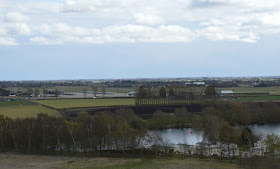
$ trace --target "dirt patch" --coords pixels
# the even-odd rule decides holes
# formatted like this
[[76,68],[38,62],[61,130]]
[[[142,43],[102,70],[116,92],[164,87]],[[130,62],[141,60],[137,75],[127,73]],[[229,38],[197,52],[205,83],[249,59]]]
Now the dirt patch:
[[27,155],[8,153],[1,153],[0,156],[0,163],[1,169],[12,169],[16,168],[25,169],[32,169],[30,168],[39,169],[55,169],[60,167],[61,165],[66,163],[71,160],[76,161],[76,158],[63,157],[51,156],[31,155]]

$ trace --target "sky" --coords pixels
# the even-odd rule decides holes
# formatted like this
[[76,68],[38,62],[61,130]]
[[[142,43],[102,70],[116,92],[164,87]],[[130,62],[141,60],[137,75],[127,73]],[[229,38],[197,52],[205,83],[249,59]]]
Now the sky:
[[0,80],[47,80],[70,79],[109,79],[134,78],[221,77],[262,76],[280,76],[280,49],[279,45],[280,39],[280,0],[142,0],[0,0]]

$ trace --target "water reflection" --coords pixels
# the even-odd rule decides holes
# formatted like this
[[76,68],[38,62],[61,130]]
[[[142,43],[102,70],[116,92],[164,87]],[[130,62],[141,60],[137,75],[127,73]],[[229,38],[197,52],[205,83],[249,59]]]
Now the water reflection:
[[194,145],[198,142],[201,142],[203,138],[202,136],[202,132],[194,130],[190,128],[185,128],[183,129],[169,129],[157,130],[156,132],[161,135],[164,139],[168,139],[169,140],[174,144],[184,143],[185,144]]
[[[169,140],[174,144],[178,144],[182,143],[185,144],[194,145],[198,142],[201,142],[203,138],[203,132],[194,130],[191,128],[186,128],[182,129],[166,129],[154,131],[161,135],[164,139],[168,139]],[[257,124],[253,125],[249,125],[249,126],[255,134],[262,134],[263,138],[268,134],[274,133],[280,135],[280,123],[275,123],[277,124],[265,124],[261,125]]]
[[262,134],[264,138],[267,134],[275,133],[274,134],[280,135],[280,123],[272,123],[274,124],[270,124],[256,125],[258,124],[253,125],[249,125],[249,126],[255,134]]

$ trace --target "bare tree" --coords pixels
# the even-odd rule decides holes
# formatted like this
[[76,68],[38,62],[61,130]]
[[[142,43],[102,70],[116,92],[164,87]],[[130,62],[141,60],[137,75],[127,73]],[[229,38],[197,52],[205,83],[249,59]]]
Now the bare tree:
[[103,98],[106,92],[106,86],[104,85],[102,85],[102,90]]
[[278,154],[280,151],[280,137],[277,135],[273,133],[272,134],[268,134],[265,139],[264,142],[267,147],[268,151],[274,155]]
[[73,121],[64,120],[64,122],[66,126],[66,128],[67,128],[72,140],[72,147],[74,151],[76,148],[77,137],[79,130],[82,126],[83,124],[80,122],[75,121],[71,122]]
[[27,91],[29,98],[30,101],[30,98],[33,93],[33,89],[31,88],[27,88]]
[[83,88],[82,91],[83,95],[84,93],[84,98],[86,98],[88,88],[87,90],[87,88]]
[[55,137],[57,142],[56,146],[56,150],[60,150],[61,148],[61,139],[64,129],[64,122],[62,118],[56,118],[50,122],[53,122],[51,123],[53,127],[55,130]]
[[158,133],[154,133],[149,135],[148,135],[150,140],[150,144],[152,145],[150,148],[151,150],[155,152],[156,158],[159,152],[162,148],[162,145],[163,139]]
[[60,93],[61,92],[57,89],[55,89],[54,94],[57,99],[58,97]]
[[34,91],[34,96],[37,97],[39,96],[40,92],[38,88],[37,87]]
[[45,99],[48,93],[48,91],[45,87],[43,90],[43,95],[44,99]]
[[92,88],[94,96],[96,97],[98,93],[98,87],[95,85],[93,85]]

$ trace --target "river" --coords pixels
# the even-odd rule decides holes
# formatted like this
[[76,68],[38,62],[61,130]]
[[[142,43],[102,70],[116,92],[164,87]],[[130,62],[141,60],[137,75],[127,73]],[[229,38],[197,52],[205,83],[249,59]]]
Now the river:
[[[157,133],[161,135],[164,139],[166,139],[170,140],[173,144],[177,144],[181,143],[185,144],[194,145],[198,142],[201,142],[203,138],[203,136],[202,138],[203,132],[194,130],[191,128],[185,128],[183,129],[169,129],[157,130]],[[263,136],[264,137],[268,134],[274,133],[280,135],[280,123],[275,123],[273,124],[268,124],[258,125],[260,124],[249,125],[249,126],[255,134],[257,134],[261,133]]]

